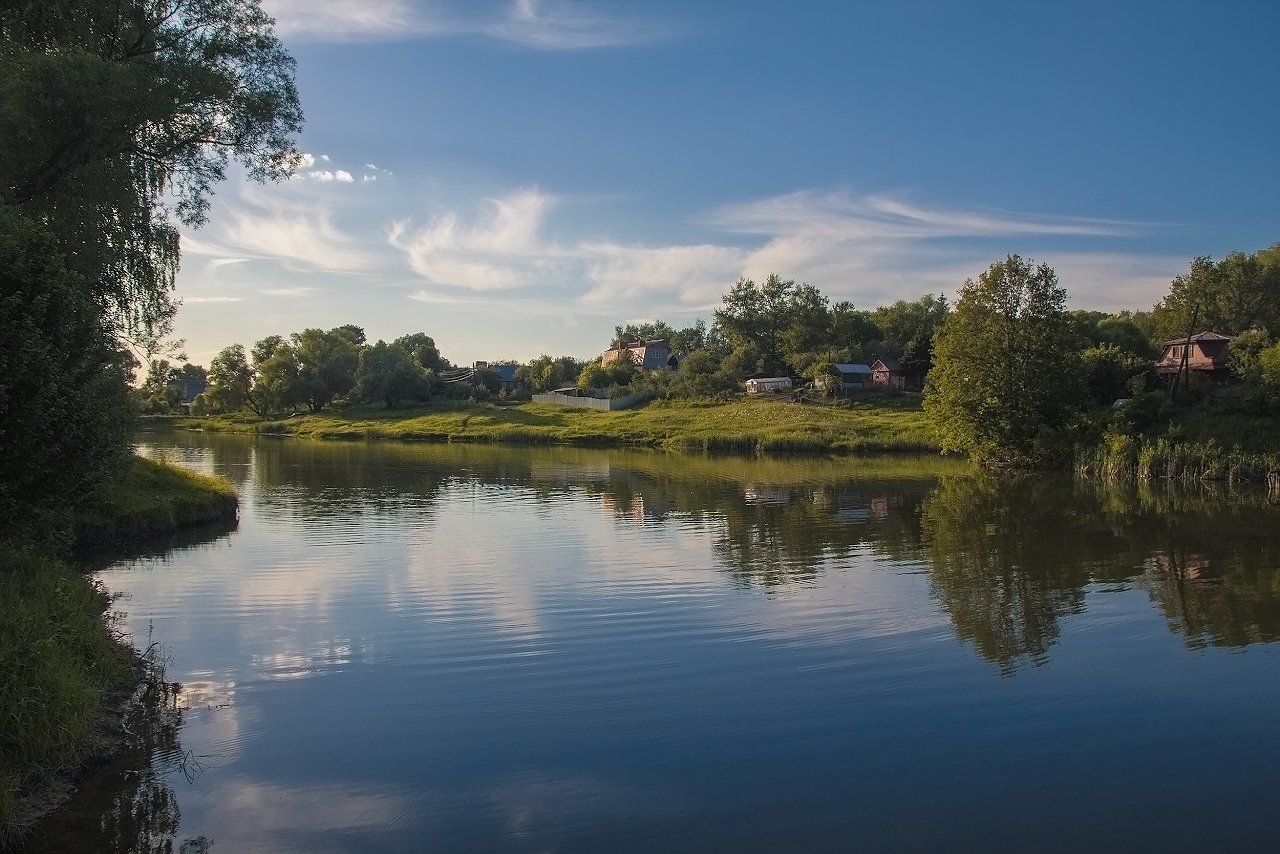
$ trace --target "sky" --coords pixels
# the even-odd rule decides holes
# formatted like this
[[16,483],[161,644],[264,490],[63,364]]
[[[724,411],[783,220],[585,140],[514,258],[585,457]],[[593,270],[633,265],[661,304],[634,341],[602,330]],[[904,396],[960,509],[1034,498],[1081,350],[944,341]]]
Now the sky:
[[962,284],[1011,252],[1054,267],[1074,309],[1150,309],[1195,256],[1256,251],[1280,240],[1280,114],[1268,106],[1280,77],[1273,40],[1280,14],[1275,2],[926,2],[878,0],[608,0],[261,0],[294,58],[306,125],[298,143],[304,160],[291,180],[262,186],[235,172],[218,188],[207,225],[184,234],[176,333],[197,365],[231,344],[354,322],[372,341],[425,331],[454,364],[565,355],[593,358],[609,345],[615,325],[659,319],[679,328],[711,314],[739,277],[793,279],[866,309],[935,292],[954,300]]

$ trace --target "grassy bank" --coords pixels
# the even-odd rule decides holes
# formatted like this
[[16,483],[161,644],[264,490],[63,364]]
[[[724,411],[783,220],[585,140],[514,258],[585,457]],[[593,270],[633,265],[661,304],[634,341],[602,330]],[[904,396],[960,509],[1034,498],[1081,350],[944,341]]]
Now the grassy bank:
[[57,799],[50,793],[76,765],[107,748],[111,713],[121,693],[129,691],[134,678],[132,650],[116,636],[105,617],[109,599],[99,585],[62,560],[33,551],[9,551],[0,558],[0,849],[14,842],[29,823]]
[[[103,589],[65,557],[35,544],[4,543],[0,551],[0,850],[12,846],[35,817],[55,805],[75,768],[110,749],[117,733],[120,705],[137,679],[136,656],[128,641],[115,631],[108,612],[110,601]],[[81,545],[131,541],[170,532],[190,524],[234,517],[237,499],[229,484],[166,465],[136,458],[126,476],[110,486],[96,505],[77,520],[77,540]]]
[[186,526],[234,518],[237,505],[236,491],[226,481],[198,474],[179,467],[135,457],[128,476],[107,486],[98,502],[80,514],[76,522],[76,542],[81,547],[137,541],[169,533]]
[[179,426],[225,432],[250,432],[324,439],[381,439],[413,441],[572,445],[590,447],[643,447],[701,451],[796,452],[855,453],[893,451],[937,451],[938,445],[920,409],[918,396],[873,396],[835,404],[801,403],[764,397],[728,401],[657,401],[635,409],[609,412],[528,403],[512,406],[445,402],[395,410],[367,407],[269,420],[242,415],[174,420]]

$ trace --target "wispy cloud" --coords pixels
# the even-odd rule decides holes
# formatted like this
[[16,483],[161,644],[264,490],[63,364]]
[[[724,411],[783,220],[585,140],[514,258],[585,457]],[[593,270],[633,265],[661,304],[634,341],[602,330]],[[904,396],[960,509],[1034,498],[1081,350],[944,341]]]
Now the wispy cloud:
[[[521,288],[588,312],[640,310],[670,313],[709,311],[738,276],[761,278],[773,272],[817,284],[831,297],[870,306],[931,291],[954,294],[962,283],[1011,250],[1060,266],[1060,276],[1077,303],[1106,308],[1138,307],[1151,303],[1178,264],[1175,259],[1099,251],[1097,243],[1138,235],[1151,228],[1143,224],[1091,218],[1050,216],[926,205],[889,195],[856,196],[847,192],[800,192],[723,207],[700,221],[725,239],[665,245],[645,245],[607,239],[561,243],[545,238],[547,217],[561,200],[532,189],[489,201],[486,216],[468,221],[457,213],[441,214],[416,231],[404,220],[391,225],[390,243],[405,253],[411,269],[432,284],[483,292]],[[467,300],[434,287],[415,294],[415,299],[460,305]]]
[[268,288],[261,291],[262,295],[273,297],[295,298],[310,295],[316,290],[312,287],[301,286],[299,287],[275,288]]
[[500,39],[538,49],[566,50],[650,44],[667,40],[675,34],[674,29],[667,25],[637,16],[626,17],[586,11],[567,2],[545,4],[532,0],[515,0],[504,20],[487,27],[485,33]]
[[803,235],[827,240],[916,239],[1005,235],[1125,236],[1135,233],[1138,224],[1099,219],[1056,217],[995,211],[930,208],[885,195],[855,196],[846,192],[819,193],[811,191],[802,191],[722,208],[708,217],[707,222],[730,232],[769,235]]
[[229,259],[247,259],[276,261],[291,269],[356,273],[368,270],[374,263],[374,258],[335,224],[335,210],[316,199],[289,193],[288,185],[269,189],[248,185],[243,188],[239,201],[224,201],[214,220],[197,237],[183,234],[183,254],[209,256],[224,262]]
[[582,298],[584,305],[595,306],[631,302],[643,296],[653,296],[655,291],[662,290],[670,301],[683,304],[688,308],[704,307],[715,303],[742,270],[746,252],[738,248],[706,244],[653,247],[610,243],[592,243],[581,246],[582,254],[587,260],[586,272],[591,285]]
[[186,296],[181,299],[184,304],[219,303],[231,303],[243,301],[241,297],[223,296]]
[[392,222],[388,235],[390,244],[405,253],[411,269],[432,283],[481,291],[508,289],[548,280],[566,263],[566,254],[554,244],[543,240],[539,234],[547,214],[555,204],[555,199],[534,189],[526,189],[505,198],[487,200],[488,215],[468,225],[457,213],[451,212],[437,216],[421,229],[413,230],[407,220]]
[[284,36],[344,41],[361,39],[445,34],[456,26],[434,18],[417,4],[403,0],[326,0],[320,4],[313,0],[263,0],[263,8],[276,19],[278,31]]
[[276,18],[279,32],[288,37],[332,41],[458,37],[483,37],[540,50],[571,50],[642,45],[668,40],[679,33],[671,24],[636,14],[619,14],[613,6],[609,12],[586,8],[580,3],[561,0],[548,4],[532,0],[516,0],[500,4],[471,2],[451,4],[403,0],[328,0],[320,4],[310,0],[264,0],[264,8]]

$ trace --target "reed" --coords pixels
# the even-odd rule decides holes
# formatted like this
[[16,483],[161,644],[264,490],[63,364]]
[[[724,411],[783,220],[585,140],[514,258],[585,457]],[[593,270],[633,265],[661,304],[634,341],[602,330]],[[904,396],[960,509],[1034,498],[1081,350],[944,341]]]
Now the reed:
[[1132,481],[1163,480],[1187,482],[1208,481],[1231,483],[1266,483],[1269,473],[1280,470],[1280,453],[1249,451],[1236,447],[1225,447],[1215,440],[1183,441],[1168,437],[1140,438],[1108,434],[1101,445],[1078,450],[1074,466],[1078,474],[1114,481]]

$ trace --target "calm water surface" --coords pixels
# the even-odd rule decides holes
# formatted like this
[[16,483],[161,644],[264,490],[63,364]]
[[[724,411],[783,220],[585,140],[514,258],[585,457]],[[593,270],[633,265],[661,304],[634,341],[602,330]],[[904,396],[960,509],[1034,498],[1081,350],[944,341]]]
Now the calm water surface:
[[136,641],[162,643],[181,691],[151,771],[132,778],[105,816],[57,821],[49,850],[237,852],[1014,849],[1275,850],[1280,799],[1280,656],[1280,511],[1257,494],[1117,490],[1042,478],[993,480],[940,460],[751,460],[583,450],[319,443],[193,434],[146,434],[141,451],[229,477],[242,493],[241,521],[233,531],[203,531],[161,553],[122,558],[100,572]]

